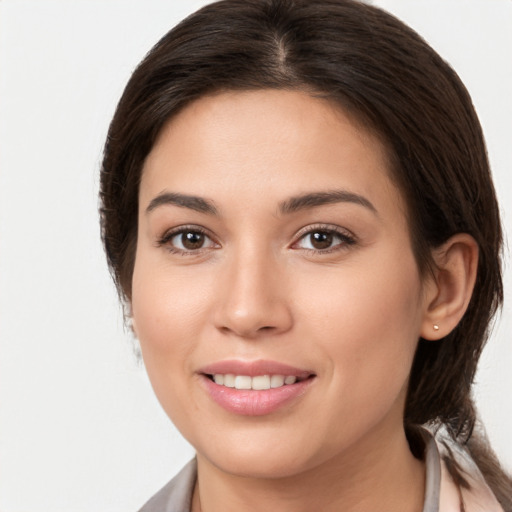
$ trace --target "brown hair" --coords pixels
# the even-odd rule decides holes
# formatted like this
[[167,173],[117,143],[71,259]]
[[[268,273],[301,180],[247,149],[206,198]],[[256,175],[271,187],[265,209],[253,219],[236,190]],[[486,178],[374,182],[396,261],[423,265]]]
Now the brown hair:
[[272,88],[305,90],[328,99],[351,111],[386,143],[392,160],[392,174],[407,201],[412,242],[420,270],[426,273],[431,265],[431,250],[459,231],[472,235],[479,245],[478,278],[468,310],[457,328],[438,343],[420,340],[411,373],[404,422],[409,433],[418,425],[429,423],[444,424],[456,441],[480,446],[473,453],[503,505],[512,506],[507,499],[512,485],[489,450],[472,434],[476,415],[470,392],[480,354],[487,338],[489,326],[503,296],[500,261],[502,236],[498,209],[481,128],[468,93],[458,76],[423,39],[393,16],[375,7],[351,0],[224,0],[204,7],[180,23],[157,43],[134,72],[120,101],[108,134],[101,173],[101,212],[102,234],[108,261],[121,298],[129,303],[137,233],[138,191],[143,164],[165,122],[195,99],[216,91]]

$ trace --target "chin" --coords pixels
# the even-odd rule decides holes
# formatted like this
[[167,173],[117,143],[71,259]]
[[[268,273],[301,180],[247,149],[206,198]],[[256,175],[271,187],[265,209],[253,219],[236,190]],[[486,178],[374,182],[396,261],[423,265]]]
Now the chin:
[[[290,438],[284,439],[275,432],[271,439],[265,436],[252,436],[252,440],[234,439],[224,440],[217,442],[211,439],[202,446],[196,445],[199,458],[206,459],[209,463],[225,473],[247,478],[268,479],[286,478],[307,471],[322,462],[323,458],[320,453],[315,453],[314,444],[311,439],[304,440]],[[306,453],[305,448],[310,448]],[[330,457],[324,454],[326,459]]]
[[303,472],[308,469],[304,461],[299,461],[296,456],[271,456],[267,453],[263,454],[256,454],[253,456],[241,456],[235,453],[228,454],[224,453],[222,457],[214,457],[208,459],[210,463],[223,472],[244,478],[265,479],[276,479],[290,477]]

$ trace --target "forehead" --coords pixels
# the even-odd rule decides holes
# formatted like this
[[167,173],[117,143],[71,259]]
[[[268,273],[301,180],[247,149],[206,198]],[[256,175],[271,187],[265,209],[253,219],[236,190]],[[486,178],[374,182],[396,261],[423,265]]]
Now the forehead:
[[377,137],[336,105],[327,100],[313,97],[301,91],[259,90],[240,92],[226,92],[204,97],[192,103],[169,121],[162,131],[145,163],[141,186],[141,206],[163,190],[207,196],[218,195],[212,199],[231,201],[246,194],[246,201],[252,195],[260,204],[263,198],[278,201],[285,197],[313,191],[343,188],[352,192],[372,197],[378,202],[387,195],[387,200],[402,205],[400,193],[391,181],[386,148]]

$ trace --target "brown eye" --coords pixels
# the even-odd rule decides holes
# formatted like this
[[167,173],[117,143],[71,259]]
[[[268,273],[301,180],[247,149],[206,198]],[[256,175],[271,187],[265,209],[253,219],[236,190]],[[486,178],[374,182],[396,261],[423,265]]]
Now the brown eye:
[[193,250],[202,248],[205,242],[205,235],[202,233],[189,231],[191,232],[184,232],[179,235],[181,243],[184,249]]
[[354,237],[338,229],[320,229],[312,229],[302,235],[300,239],[294,244],[294,248],[304,249],[310,251],[315,251],[319,253],[327,253],[336,250],[340,250],[354,244],[355,240]]
[[205,249],[215,248],[217,245],[208,235],[200,230],[183,228],[165,235],[159,242],[159,246],[166,246],[171,252],[182,253],[191,253]]
[[311,245],[314,249],[321,250],[330,248],[332,245],[334,237],[332,233],[328,232],[321,231],[317,231],[309,234],[310,242]]

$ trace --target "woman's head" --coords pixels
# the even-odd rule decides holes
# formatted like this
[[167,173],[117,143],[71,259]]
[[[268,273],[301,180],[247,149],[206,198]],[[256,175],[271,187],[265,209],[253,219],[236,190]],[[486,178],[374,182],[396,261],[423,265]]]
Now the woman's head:
[[436,420],[446,422],[455,433],[466,432],[474,420],[469,392],[490,319],[503,296],[499,262],[501,239],[500,223],[481,130],[467,92],[452,69],[413,32],[391,16],[371,6],[352,1],[263,0],[257,1],[228,0],[207,6],[185,20],[162,39],[138,67],[127,86],[110,127],[101,176],[101,208],[103,235],[108,259],[121,296],[130,304],[132,297],[132,281],[138,233],[139,187],[145,162],[167,123],[195,101],[222,91],[287,90],[300,91],[325,100],[338,107],[384,145],[390,174],[405,203],[412,248],[420,274],[426,279],[433,265],[432,252],[456,233],[467,233],[476,240],[479,250],[479,265],[473,298],[461,323],[440,341],[420,340],[413,365],[405,411],[405,423],[409,426]]

